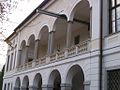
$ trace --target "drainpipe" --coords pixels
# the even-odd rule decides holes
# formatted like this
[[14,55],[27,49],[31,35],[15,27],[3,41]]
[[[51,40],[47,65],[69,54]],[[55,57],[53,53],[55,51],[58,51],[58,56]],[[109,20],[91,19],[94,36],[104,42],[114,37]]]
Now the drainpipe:
[[99,90],[102,90],[102,69],[103,63],[102,65],[103,53],[103,38],[102,40],[103,36],[103,0],[100,0],[100,56],[99,60],[100,58],[99,63]]

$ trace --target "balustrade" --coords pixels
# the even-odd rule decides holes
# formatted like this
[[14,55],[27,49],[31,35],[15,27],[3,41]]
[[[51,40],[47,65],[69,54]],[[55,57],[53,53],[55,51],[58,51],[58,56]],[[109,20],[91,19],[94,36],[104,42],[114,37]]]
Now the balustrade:
[[[52,63],[54,61],[56,61],[71,57],[72,56],[84,53],[88,51],[89,51],[89,44],[90,40],[88,40],[83,42],[82,42],[79,44],[66,49],[59,52],[56,52],[52,54],[49,56],[45,56],[41,58],[36,59],[35,61],[33,60],[33,61],[29,62],[24,64],[25,65],[18,66],[18,70],[26,69],[29,68],[39,65],[43,64]],[[34,64],[33,66],[33,62],[34,61]]]

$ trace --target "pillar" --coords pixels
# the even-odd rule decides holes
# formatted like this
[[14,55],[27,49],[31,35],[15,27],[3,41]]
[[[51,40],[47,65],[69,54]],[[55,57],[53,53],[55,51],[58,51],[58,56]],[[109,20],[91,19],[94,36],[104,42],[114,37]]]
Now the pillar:
[[51,85],[42,85],[42,90],[53,90],[53,86]]
[[72,26],[73,22],[72,21],[68,21],[67,31],[66,44],[66,48],[69,48],[71,45],[71,38],[72,30]]
[[71,90],[72,89],[72,85],[70,84],[61,84],[61,90]]
[[54,43],[55,35],[55,31],[51,31],[49,34],[48,43],[48,54],[49,54],[53,53],[54,49]]
[[24,63],[27,63],[28,61],[28,52],[29,46],[26,46],[25,49],[25,59]]
[[21,65],[21,56],[22,50],[18,50],[17,59],[17,66]]
[[84,90],[90,90],[90,81],[85,81],[84,84]]
[[34,59],[35,61],[38,57],[38,53],[39,41],[41,40],[37,39],[35,42],[35,46],[34,53]]

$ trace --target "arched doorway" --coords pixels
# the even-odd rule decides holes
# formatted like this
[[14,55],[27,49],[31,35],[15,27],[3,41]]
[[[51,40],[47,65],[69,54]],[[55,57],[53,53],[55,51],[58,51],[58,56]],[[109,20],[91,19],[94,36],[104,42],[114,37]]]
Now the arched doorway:
[[35,45],[35,37],[36,36],[32,35],[29,37],[28,44],[29,44],[28,51],[28,61],[26,62],[30,62],[33,61],[34,57],[34,53]]
[[73,66],[69,69],[69,70],[67,74],[66,82],[72,86],[71,89],[72,90],[84,90],[84,83],[83,85],[84,81],[84,75],[82,69],[79,65],[75,65]]
[[44,26],[41,30],[39,36],[40,41],[39,42],[38,55],[39,58],[41,58],[47,55],[48,47],[48,39],[49,31],[48,26]]
[[29,90],[29,80],[28,76],[25,76],[22,83],[22,88],[23,86],[24,90]]
[[79,44],[81,42],[88,40],[90,37],[90,25],[91,27],[90,22],[91,22],[90,19],[90,6],[88,0],[81,0],[73,9],[71,13],[71,18],[73,21],[71,28],[72,28],[71,31],[72,29],[71,34],[72,32],[71,39],[72,39],[71,44],[74,45]]
[[14,90],[20,90],[21,84],[20,78],[18,77],[15,82],[15,85]]
[[36,89],[34,90],[42,90],[42,78],[40,74],[36,74],[36,76],[35,76],[33,84]]
[[52,71],[52,73],[50,75],[48,83],[50,85],[52,85],[53,89],[51,90],[61,90],[61,86],[60,88],[61,82],[61,76],[58,70],[56,70]]

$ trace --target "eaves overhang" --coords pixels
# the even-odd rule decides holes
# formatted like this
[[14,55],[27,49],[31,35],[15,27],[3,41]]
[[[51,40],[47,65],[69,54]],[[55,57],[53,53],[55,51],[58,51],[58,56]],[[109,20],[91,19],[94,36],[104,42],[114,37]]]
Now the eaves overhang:
[[13,33],[8,37],[5,39],[5,42],[9,42],[9,40],[13,35],[17,34],[16,31],[17,33],[17,29],[18,31],[20,27],[21,27],[31,18],[38,12],[35,11],[39,8],[40,8],[44,7],[47,3],[51,1],[52,0],[45,0],[34,10],[33,11],[26,19],[25,19],[15,28]]

